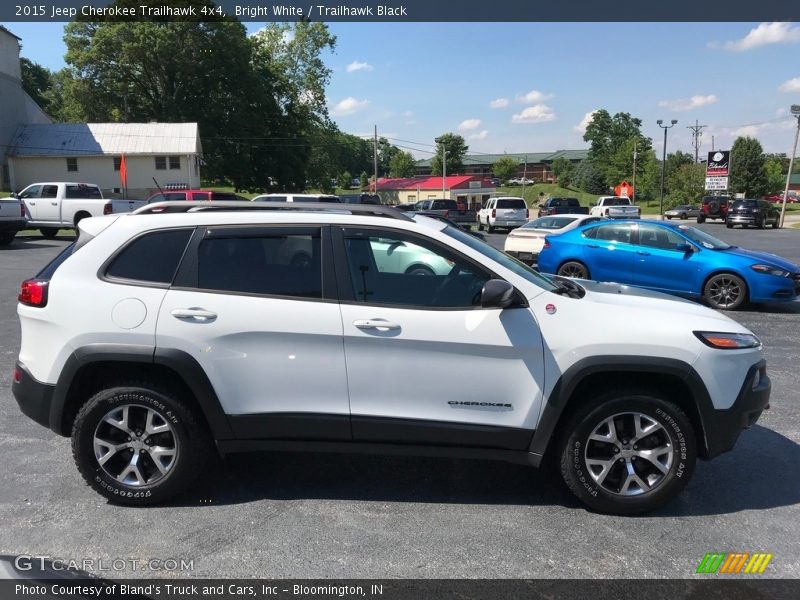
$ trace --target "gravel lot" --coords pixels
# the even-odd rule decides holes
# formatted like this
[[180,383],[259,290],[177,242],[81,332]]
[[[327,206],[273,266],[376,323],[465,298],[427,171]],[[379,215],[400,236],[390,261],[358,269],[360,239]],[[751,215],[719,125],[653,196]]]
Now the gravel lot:
[[[19,281],[34,274],[68,242],[24,236],[0,252],[0,537],[0,554],[46,555],[62,559],[147,559],[181,558],[194,561],[194,569],[182,575],[209,577],[402,578],[691,577],[705,552],[758,551],[775,553],[766,575],[785,578],[800,578],[800,334],[800,304],[756,307],[731,315],[754,331],[764,343],[773,384],[772,407],[752,429],[743,433],[735,450],[709,463],[701,462],[691,483],[677,502],[655,514],[630,519],[586,512],[553,475],[518,466],[478,461],[307,454],[266,454],[234,456],[213,466],[191,492],[168,506],[140,509],[113,507],[83,484],[73,464],[68,441],[24,418],[10,393],[10,377],[19,344],[19,327],[15,312]],[[734,244],[774,252],[800,263],[800,230],[726,230],[724,225],[708,223],[701,227]],[[159,573],[124,571],[117,576],[153,576]],[[491,242],[502,249],[502,235],[491,235]]]

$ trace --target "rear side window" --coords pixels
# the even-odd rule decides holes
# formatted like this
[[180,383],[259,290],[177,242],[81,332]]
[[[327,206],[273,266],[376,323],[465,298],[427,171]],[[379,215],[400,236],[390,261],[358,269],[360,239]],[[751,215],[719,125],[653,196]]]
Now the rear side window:
[[527,208],[525,201],[521,199],[498,199],[497,202],[496,208],[507,209],[523,209]]
[[314,298],[322,298],[322,268],[320,236],[318,229],[314,234],[305,232],[294,234],[270,233],[249,237],[212,237],[202,240],[198,250],[198,264],[197,287],[201,289],[257,294]]
[[73,198],[88,199],[101,199],[102,195],[99,188],[95,186],[83,185],[65,185],[65,197],[69,199]]
[[171,284],[190,237],[192,230],[188,229],[176,230],[158,231],[146,234],[136,239],[124,248],[114,259],[106,271],[107,276],[113,278],[160,284]]

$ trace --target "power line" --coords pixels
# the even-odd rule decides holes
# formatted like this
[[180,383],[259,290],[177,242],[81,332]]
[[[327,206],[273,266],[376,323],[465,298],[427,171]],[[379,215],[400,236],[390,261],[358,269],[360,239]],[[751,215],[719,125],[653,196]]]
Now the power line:
[[687,126],[687,128],[691,129],[693,138],[692,144],[695,150],[695,163],[699,163],[699,151],[701,143],[702,135],[702,129],[708,127],[707,125],[699,125],[697,119],[694,126]]

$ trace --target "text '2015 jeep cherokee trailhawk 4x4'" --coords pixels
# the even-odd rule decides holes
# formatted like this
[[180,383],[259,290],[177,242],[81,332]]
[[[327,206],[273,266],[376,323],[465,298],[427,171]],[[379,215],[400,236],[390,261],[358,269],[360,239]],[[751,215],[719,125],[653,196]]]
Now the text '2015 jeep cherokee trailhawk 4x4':
[[148,206],[128,215],[83,219],[78,240],[21,289],[19,300],[22,342],[12,390],[25,415],[71,439],[76,465],[90,486],[114,502],[137,505],[157,503],[186,488],[216,446],[220,453],[269,449],[380,452],[499,459],[537,466],[549,458],[557,462],[568,487],[590,508],[624,515],[654,509],[678,495],[692,474],[697,456],[709,459],[732,448],[741,430],[755,422],[768,402],[770,384],[758,338],[722,313],[674,297],[623,286],[542,276],[470,235],[427,217],[412,218],[385,206],[213,203],[170,203]]

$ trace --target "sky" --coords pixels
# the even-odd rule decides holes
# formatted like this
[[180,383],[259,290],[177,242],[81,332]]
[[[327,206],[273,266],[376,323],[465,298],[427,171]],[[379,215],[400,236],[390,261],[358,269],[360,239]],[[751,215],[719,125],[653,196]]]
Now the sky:
[[[329,28],[337,37],[336,50],[323,56],[332,73],[327,92],[330,114],[342,131],[367,137],[377,125],[378,133],[420,158],[430,157],[436,135],[455,131],[465,137],[471,153],[538,152],[584,148],[583,128],[593,110],[604,108],[612,114],[626,111],[643,120],[643,133],[653,139],[656,152],[662,152],[663,134],[655,120],[679,120],[668,133],[667,150],[694,152],[689,125],[704,124],[701,153],[715,149],[727,149],[738,134],[758,137],[767,152],[791,152],[795,122],[789,114],[789,106],[800,102],[800,24],[779,23],[332,23]],[[64,67],[63,23],[8,23],[4,25],[23,39],[22,55],[51,69]],[[249,34],[264,23],[246,23]]]

